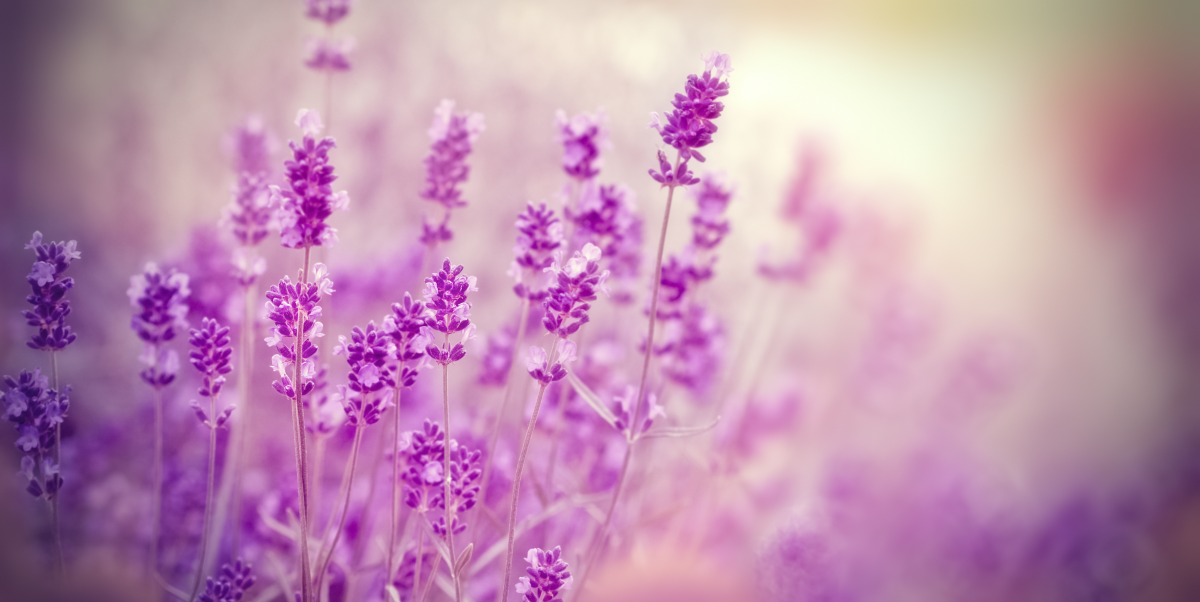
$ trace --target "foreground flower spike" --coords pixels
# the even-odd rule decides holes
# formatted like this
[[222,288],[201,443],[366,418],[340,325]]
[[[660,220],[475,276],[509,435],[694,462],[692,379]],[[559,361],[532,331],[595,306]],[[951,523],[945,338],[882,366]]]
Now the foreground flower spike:
[[607,117],[602,109],[593,114],[581,113],[568,119],[564,111],[558,110],[555,117],[555,125],[558,130],[557,141],[563,145],[563,155],[562,166],[567,175],[579,181],[589,180],[598,175],[602,165],[601,150],[611,146],[608,130],[606,125]]
[[200,329],[191,329],[189,342],[195,349],[189,354],[192,365],[202,374],[202,383],[198,390],[199,395],[209,398],[209,408],[207,416],[197,401],[190,402],[199,420],[209,428],[209,449],[206,496],[204,510],[204,518],[195,578],[192,591],[193,598],[197,595],[206,560],[207,545],[210,537],[213,509],[213,498],[216,469],[216,430],[224,426],[233,410],[233,406],[229,406],[218,416],[216,412],[216,400],[225,381],[224,375],[230,372],[229,360],[232,351],[230,347],[229,328],[220,326],[215,319],[204,318]]
[[527,273],[531,273],[536,281],[543,272],[553,264],[553,253],[562,246],[564,241],[562,224],[551,209],[543,202],[536,206],[532,202],[528,202],[526,208],[518,217],[515,224],[518,231],[517,242],[513,249],[515,258],[509,273],[518,280],[513,290],[519,298],[538,301],[544,298],[548,291],[543,287],[536,287],[525,284],[524,279]]
[[705,56],[705,70],[701,75],[689,74],[685,86],[686,95],[677,93],[672,103],[674,109],[665,115],[667,123],[662,124],[657,113],[653,113],[650,127],[658,131],[664,143],[678,150],[681,158],[685,163],[690,157],[704,163],[705,157],[695,150],[710,144],[717,127],[712,121],[720,116],[724,106],[718,99],[729,94],[729,84],[726,75],[732,71],[729,56],[714,51]]
[[[222,224],[229,228],[242,247],[256,246],[266,237],[273,211],[268,183],[271,174],[270,159],[275,144],[262,122],[261,118],[253,115],[233,131],[228,142],[234,156],[234,170],[238,178],[231,188],[231,202],[222,209]],[[239,272],[239,280],[245,278]],[[244,267],[241,272],[248,271]]]
[[538,548],[529,549],[526,560],[531,566],[525,570],[529,576],[520,578],[519,583],[515,585],[516,592],[523,595],[522,599],[527,602],[554,602],[560,600],[559,593],[571,589],[573,578],[568,569],[568,563],[561,559],[561,548],[556,546],[552,551],[548,552]]
[[390,343],[391,338],[371,321],[365,330],[354,326],[350,341],[344,336],[339,336],[339,344],[333,351],[334,355],[344,355],[350,367],[348,387],[341,387],[340,398],[350,424],[355,426],[375,424],[380,418],[384,402],[384,396],[375,394],[383,391],[385,387],[392,388],[397,386],[387,362],[393,354]]
[[432,143],[430,153],[424,161],[426,168],[426,184],[420,194],[421,198],[440,204],[444,209],[443,219],[437,223],[424,219],[420,241],[428,247],[453,239],[453,234],[448,225],[451,209],[467,206],[467,202],[461,198],[460,186],[468,180],[469,168],[466,161],[478,136],[484,129],[483,117],[481,113],[454,112],[454,100],[443,100],[435,110],[433,121],[428,133]]
[[543,324],[548,331],[565,339],[577,331],[581,326],[589,321],[588,311],[590,307],[589,301],[596,300],[596,290],[605,291],[604,283],[610,273],[606,270],[601,272],[598,265],[603,253],[597,246],[588,243],[561,267],[556,265],[546,268],[557,276],[555,283],[548,291],[547,297],[543,302],[544,311]]
[[254,585],[256,580],[251,572],[252,566],[248,563],[244,563],[239,557],[233,565],[225,564],[216,579],[212,577],[207,578],[206,590],[199,595],[197,602],[237,602],[242,600],[245,591]]
[[35,327],[37,331],[27,343],[31,349],[54,351],[61,350],[75,340],[76,336],[65,322],[71,310],[69,301],[64,298],[66,293],[74,284],[73,279],[62,275],[69,267],[73,260],[81,258],[76,241],[49,243],[43,244],[41,232],[35,232],[25,248],[35,251],[36,260],[26,278],[33,292],[25,298],[35,309],[22,312],[29,326]]
[[557,359],[554,364],[549,366],[545,351],[540,347],[530,347],[529,354],[526,362],[527,370],[533,379],[544,385],[560,380],[567,375],[565,365],[577,359],[575,342],[565,339],[559,339],[555,355]]
[[306,0],[306,5],[305,16],[309,18],[322,22],[328,26],[331,26],[347,16],[352,4],[352,0]]
[[692,243],[695,248],[710,250],[715,248],[730,231],[729,220],[723,215],[733,197],[734,189],[720,173],[707,172],[702,177],[699,183],[692,191],[698,210],[692,219],[693,231]]
[[[477,291],[475,277],[462,275],[463,265],[453,266],[447,257],[444,262],[441,270],[432,276],[426,278],[423,294],[426,306],[433,314],[425,318],[425,326],[430,330],[424,334],[429,340],[425,349],[432,360],[444,366],[462,359],[466,354],[464,344],[473,338],[475,329],[469,318],[471,305],[466,299],[468,291]],[[449,343],[449,334],[464,332],[462,340],[451,347]],[[438,346],[431,331],[443,333],[443,340]]]
[[326,137],[317,142],[316,137],[324,127],[316,110],[300,109],[295,122],[304,132],[302,143],[288,142],[294,157],[284,163],[289,189],[284,190],[277,186],[270,186],[271,200],[277,206],[282,245],[291,248],[308,248],[314,246],[327,246],[336,241],[336,230],[325,223],[334,209],[347,210],[350,199],[345,191],[334,193],[330,185],[337,179],[327,153],[337,145],[332,137]]
[[23,370],[17,378],[5,376],[4,381],[8,388],[1,396],[5,419],[13,423],[18,433],[15,446],[23,452],[20,475],[27,480],[26,491],[35,498],[50,500],[55,497],[63,482],[56,458],[56,427],[61,424],[66,415],[69,405],[69,388],[61,394],[50,388],[48,378],[37,369],[31,373]]
[[[302,333],[303,343],[299,360],[301,371],[300,393],[306,395],[313,390],[316,365],[312,358],[316,355],[318,349],[312,339],[323,336],[323,324],[317,320],[321,315],[320,299],[322,294],[328,295],[334,292],[332,281],[327,278],[328,271],[324,264],[318,263],[313,268],[313,283],[294,283],[286,276],[277,284],[271,286],[266,293],[266,312],[273,325],[270,336],[264,340],[278,352],[272,359],[272,367],[279,375],[279,379],[272,383],[276,391],[292,400],[296,400],[297,386],[291,375],[297,360],[293,344],[297,335]],[[305,318],[303,325],[298,321],[302,314]]]

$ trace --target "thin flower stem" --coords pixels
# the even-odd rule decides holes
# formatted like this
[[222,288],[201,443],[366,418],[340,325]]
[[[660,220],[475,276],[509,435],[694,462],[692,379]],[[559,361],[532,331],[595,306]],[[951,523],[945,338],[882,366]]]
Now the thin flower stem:
[[515,526],[521,480],[525,461],[547,385],[542,383],[539,388],[532,415],[526,428],[514,473],[513,490],[510,505],[509,519],[507,532],[508,544],[507,553],[505,559],[505,568],[504,577],[499,590],[498,600],[502,602],[507,599],[508,585],[511,578],[515,540]]
[[[152,494],[152,524],[151,547],[148,569],[148,574],[156,574],[157,568],[159,535],[160,531],[161,497],[161,492],[163,476],[162,399],[161,389],[155,386],[153,398],[155,418],[155,434],[153,474],[154,482]],[[157,349],[154,349],[154,357],[157,357]]]
[[[531,304],[527,298],[523,298],[521,308],[517,334],[512,351],[510,365],[506,379],[504,396],[493,426],[489,440],[481,482],[480,490],[476,499],[485,502],[497,443],[499,438],[500,427],[504,418],[513,388],[515,367],[526,331],[526,325]],[[474,540],[475,527],[472,527],[470,540]],[[474,521],[477,526],[479,521]]]
[[[432,585],[436,578],[436,575],[440,567],[440,563],[442,559],[440,553],[435,556],[434,564],[432,567],[429,578],[426,583],[423,589],[419,600],[423,602],[426,598]],[[451,566],[451,571],[453,571],[453,567]]]
[[210,394],[210,409],[209,413],[210,419],[209,430],[210,428],[208,467],[205,509],[196,573],[191,595],[191,600],[197,596],[202,577],[205,573],[205,562],[207,551],[207,546],[211,528],[213,509],[213,495],[215,471],[215,456],[217,427],[216,426],[216,395]]
[[445,520],[446,536],[449,552],[448,567],[455,586],[455,596],[456,602],[461,602],[461,593],[454,563],[456,559],[455,553],[453,524],[452,520],[453,514],[453,505],[451,501],[452,483],[450,465],[451,461],[450,448],[449,409],[448,382],[448,363],[443,363],[443,390],[445,435],[444,440],[444,471],[443,475],[444,489],[443,504],[445,508]]
[[[65,566],[62,547],[59,514],[59,497],[61,493],[61,488],[56,488],[54,493],[50,500],[51,512],[52,531],[55,546],[56,560],[60,574],[65,572]],[[61,456],[61,422],[55,425],[55,439],[54,462],[58,468],[60,477],[62,473]],[[61,394],[59,382],[56,350],[50,350],[52,370],[53,385],[55,392]]]
[[[394,399],[392,451],[393,457],[392,467],[391,516],[387,560],[385,569],[384,588],[388,585],[395,570],[394,557],[396,546],[397,527],[399,510],[398,496],[399,482],[399,456],[400,422],[399,417],[402,394],[402,385],[398,381],[394,391]],[[403,364],[399,370],[403,371]]]
[[[359,452],[364,429],[362,424],[355,427],[355,434],[350,454],[347,477],[343,484],[341,515],[330,546],[324,555],[324,559],[319,566],[319,570],[314,575],[314,587],[319,590],[326,571],[334,553],[344,527],[348,514],[350,496]],[[364,398],[364,406],[366,402]]]
[[[295,365],[293,385],[296,396],[292,411],[296,452],[298,492],[300,511],[299,521],[301,538],[299,544],[301,556],[301,602],[312,602],[312,580],[310,570],[308,542],[309,515],[307,461],[307,450],[302,399],[303,384],[301,379],[302,353],[302,346],[304,338],[304,324],[308,316],[300,310],[297,317],[298,326],[296,336]],[[304,287],[307,283],[311,247],[306,246],[305,250],[303,270],[300,276],[300,286]]]
[[[646,345],[644,354],[642,371],[636,396],[633,401],[634,408],[629,428],[631,433],[639,428],[641,410],[653,347],[663,257],[671,207],[676,186],[670,185],[668,189],[657,252],[650,303],[650,311]],[[607,539],[609,526],[626,478],[631,456],[638,437],[631,435],[628,438],[628,445],[609,508],[592,547],[591,557],[586,565],[578,586],[579,593],[575,596],[576,601],[581,596],[594,563],[599,560],[599,555]],[[674,169],[678,169],[681,158],[677,152]]]

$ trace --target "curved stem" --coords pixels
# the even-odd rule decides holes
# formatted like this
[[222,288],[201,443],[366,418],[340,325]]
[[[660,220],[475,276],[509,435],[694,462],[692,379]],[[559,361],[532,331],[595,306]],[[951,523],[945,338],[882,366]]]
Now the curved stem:
[[498,599],[502,602],[507,599],[508,585],[511,578],[515,540],[515,530],[517,505],[523,468],[542,402],[547,385],[543,382],[539,388],[532,416],[526,428],[514,473],[513,489],[510,505],[508,528],[508,545],[505,563],[505,570],[499,593]]
[[[162,399],[162,393],[160,387],[154,387],[154,394],[153,398],[155,419],[155,433],[153,474],[154,484],[152,494],[152,524],[151,547],[148,569],[148,573],[157,574],[158,548],[160,529],[161,499],[161,492],[163,477]],[[154,350],[156,358],[158,349]]]
[[[402,385],[398,381],[394,392],[394,402],[392,451],[393,459],[392,466],[391,517],[387,558],[385,569],[384,587],[386,588],[395,572],[394,557],[396,546],[397,527],[399,510],[397,491],[399,487],[399,444],[400,424],[399,417],[402,392]],[[403,364],[399,369],[403,371]]]
[[196,573],[190,599],[195,599],[204,573],[207,545],[211,528],[213,509],[213,495],[215,471],[216,426],[215,395],[210,395],[210,408],[209,417],[212,422],[208,425],[210,430],[207,484],[204,519],[197,565]]
[[[443,363],[443,390],[445,435],[444,440],[444,471],[443,475],[444,489],[443,505],[445,509],[445,520],[446,538],[449,551],[448,567],[455,586],[455,596],[456,602],[461,602],[461,593],[458,579],[454,565],[456,559],[455,552],[453,526],[453,506],[451,498],[452,484],[450,465],[451,461],[450,448],[449,409],[448,384],[448,363]],[[431,582],[434,577],[431,573]]]
[[347,518],[350,497],[363,431],[363,424],[355,427],[355,434],[350,455],[347,477],[344,483],[342,495],[342,507],[341,514],[332,542],[319,566],[319,570],[314,575],[314,589],[319,590],[332,556],[335,551]]
[[[308,318],[302,310],[298,315],[298,326],[295,346],[294,379],[295,402],[292,409],[297,467],[298,498],[300,509],[299,523],[300,527],[301,579],[301,602],[312,602],[311,576],[309,558],[308,539],[309,515],[307,465],[307,450],[302,399],[303,382],[301,377],[302,357],[302,346],[304,338],[304,323]],[[307,282],[311,247],[305,247],[304,263],[299,283],[303,287]]]

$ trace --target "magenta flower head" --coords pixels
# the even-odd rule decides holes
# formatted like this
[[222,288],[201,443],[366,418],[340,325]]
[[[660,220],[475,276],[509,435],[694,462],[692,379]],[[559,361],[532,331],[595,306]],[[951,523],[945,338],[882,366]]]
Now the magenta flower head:
[[[60,393],[50,389],[47,377],[36,369],[31,373],[23,370],[17,379],[6,375],[3,380],[9,389],[0,396],[3,401],[4,418],[13,423],[19,435],[14,444],[25,454],[21,461],[21,475],[28,480],[26,491],[37,498],[52,498],[60,488],[63,482],[54,459],[55,429],[65,419],[69,403],[70,386]],[[42,466],[37,465],[40,457]]]
[[732,69],[728,55],[713,51],[704,57],[705,69],[702,75],[689,74],[685,86],[686,95],[677,93],[672,103],[674,109],[666,114],[667,124],[662,124],[657,113],[652,113],[650,127],[658,131],[664,143],[677,149],[683,162],[693,157],[704,163],[705,157],[695,150],[710,144],[717,127],[712,121],[719,117],[724,107],[717,99],[727,95],[729,87],[727,75]]
[[36,231],[25,248],[34,251],[36,259],[26,279],[32,290],[25,300],[35,308],[21,312],[29,326],[35,327],[37,331],[26,344],[33,349],[54,351],[63,349],[75,340],[76,336],[64,321],[71,311],[69,301],[65,299],[66,292],[74,286],[73,278],[62,276],[73,260],[81,258],[75,241],[42,244],[42,234]]
[[141,372],[142,379],[154,388],[161,388],[173,381],[179,365],[178,356],[174,350],[168,350],[163,356],[161,345],[175,337],[177,329],[186,328],[187,298],[190,294],[188,275],[171,269],[164,274],[155,263],[147,263],[143,274],[131,276],[131,287],[126,291],[134,310],[131,327],[145,343],[144,351],[139,359],[148,367]]
[[548,366],[548,361],[545,351],[541,347],[531,346],[526,363],[527,369],[531,377],[544,385],[560,380],[567,375],[566,364],[576,360],[576,344],[570,340],[560,338],[557,343],[556,354],[557,358],[553,366]]
[[[556,281],[548,291],[548,296],[543,302],[544,313],[543,324],[547,330],[565,339],[577,331],[581,326],[589,321],[588,311],[590,307],[589,302],[595,300],[597,290],[608,292],[604,284],[609,274],[608,270],[600,271],[599,262],[602,256],[601,250],[589,242],[561,267],[556,264],[545,269],[556,274]],[[557,253],[558,258],[561,262],[561,253]]]
[[[475,277],[462,275],[463,265],[453,266],[447,257],[441,270],[432,276],[426,278],[424,291],[425,305],[433,314],[425,318],[425,329],[423,333],[428,340],[426,351],[431,359],[440,364],[446,364],[458,361],[465,356],[465,343],[474,337],[475,327],[469,320],[471,304],[466,300],[468,291],[477,291]],[[449,343],[449,334],[464,332],[462,340],[451,347]],[[443,333],[443,341],[440,346],[435,344],[433,331]]]
[[453,234],[448,225],[449,214],[453,208],[466,206],[467,202],[461,198],[460,186],[468,180],[469,170],[466,160],[472,151],[473,144],[484,129],[483,117],[480,113],[454,112],[454,101],[444,99],[434,111],[434,118],[428,133],[432,143],[430,153],[425,160],[426,172],[426,185],[420,194],[421,198],[441,204],[445,209],[445,215],[440,223],[434,225],[427,220],[423,223],[422,242],[427,245],[452,239]]
[[[421,302],[415,302],[407,291],[401,302],[392,304],[392,315],[385,317],[381,331],[391,338],[390,357],[396,387],[409,387],[414,384],[418,371],[425,365],[426,347],[430,341],[421,333],[429,312]],[[419,362],[414,366],[413,361]]]
[[556,217],[553,210],[548,208],[544,202],[535,207],[530,201],[524,211],[519,215],[515,224],[518,231],[517,242],[513,249],[515,258],[509,274],[518,280],[513,290],[518,297],[536,301],[543,299],[547,293],[544,287],[535,288],[527,285],[522,281],[526,270],[531,271],[537,279],[553,262],[553,252],[563,245],[563,230],[561,221]]
[[331,26],[347,16],[352,4],[352,0],[306,0],[305,5],[305,17],[319,21]]
[[560,546],[549,552],[537,548],[529,549],[525,560],[531,565],[526,570],[529,576],[520,578],[515,586],[517,594],[522,594],[522,599],[526,602],[554,602],[560,600],[559,593],[571,589],[573,578],[568,569],[568,563],[562,559]]
[[206,590],[199,595],[196,602],[239,602],[243,597],[244,592],[254,585],[256,579],[251,573],[252,566],[239,558],[233,565],[224,564],[217,578],[208,577],[206,583]]
[[[323,335],[323,324],[317,320],[323,312],[318,304],[322,296],[334,293],[332,281],[327,278],[328,271],[324,264],[318,263],[313,268],[312,281],[306,284],[294,283],[286,276],[266,292],[266,311],[273,324],[270,335],[265,340],[268,345],[274,347],[277,353],[272,359],[272,367],[281,377],[272,383],[276,391],[292,400],[296,399],[296,386],[291,379],[296,361],[300,361],[301,373],[301,392],[305,395],[309,394],[315,386],[316,366],[312,358],[319,350],[312,340]],[[304,340],[300,358],[296,358],[294,337],[303,332]],[[300,323],[300,315],[304,314],[304,323]]]
[[336,241],[336,230],[324,223],[334,209],[347,210],[350,199],[345,191],[334,193],[329,185],[337,179],[327,153],[337,145],[332,137],[326,137],[317,142],[316,137],[323,127],[318,112],[314,110],[300,109],[295,122],[305,132],[301,145],[288,141],[294,157],[284,163],[289,186],[289,191],[276,186],[270,186],[272,203],[276,204],[282,245],[291,248],[303,248],[315,246],[327,246]]
[[388,361],[393,355],[393,345],[389,336],[371,321],[365,330],[358,327],[353,328],[350,341],[344,336],[339,336],[339,345],[334,348],[334,355],[344,355],[350,367],[348,392],[344,386],[339,396],[351,425],[372,425],[380,419],[385,399],[382,395],[371,396],[387,387],[396,387]]
[[734,194],[734,187],[728,183],[723,175],[707,171],[703,176],[698,186],[693,189],[693,195],[699,211],[692,217],[693,233],[693,245],[698,249],[710,250],[716,247],[730,231],[729,220],[724,217],[724,213]]
[[602,163],[601,150],[611,146],[606,125],[606,116],[602,109],[593,114],[582,113],[568,119],[564,111],[556,111],[555,124],[558,130],[557,140],[563,145],[563,169],[569,176],[578,180],[588,180],[598,175]]
[[[217,397],[226,380],[224,375],[232,370],[230,363],[231,351],[228,327],[221,327],[217,321],[203,317],[201,329],[191,329],[189,343],[195,348],[189,354],[190,363],[202,374],[202,384],[198,389],[198,394],[204,397]],[[222,428],[234,410],[233,404],[227,407],[211,421],[199,403],[194,400],[190,404],[200,422],[212,428]]]
[[354,38],[347,38],[336,41],[319,38],[310,38],[307,45],[308,56],[305,61],[305,65],[317,71],[326,71],[330,72],[351,70],[351,65],[348,57],[357,44]]

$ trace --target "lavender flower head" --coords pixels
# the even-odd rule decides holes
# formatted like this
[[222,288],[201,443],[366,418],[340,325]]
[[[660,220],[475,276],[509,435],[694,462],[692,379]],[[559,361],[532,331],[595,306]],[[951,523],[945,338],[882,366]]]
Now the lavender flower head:
[[273,324],[270,335],[265,340],[268,345],[274,347],[277,353],[272,359],[272,367],[281,377],[272,383],[276,391],[292,400],[296,399],[296,387],[291,378],[297,357],[294,348],[294,337],[302,333],[304,340],[299,359],[301,368],[301,391],[305,396],[312,391],[315,385],[316,366],[312,358],[318,351],[313,339],[323,336],[323,324],[316,319],[321,316],[320,297],[334,292],[332,281],[327,278],[327,267],[318,262],[313,268],[313,281],[306,284],[294,283],[286,276],[266,292],[266,311]]
[[349,342],[345,336],[339,336],[339,344],[333,351],[334,355],[344,355],[350,367],[349,385],[340,387],[340,392],[336,397],[340,399],[350,423],[355,426],[375,424],[381,418],[385,396],[375,396],[372,400],[371,395],[380,392],[386,387],[396,387],[388,361],[394,354],[392,339],[371,320],[365,330],[354,326]]
[[556,344],[556,360],[552,366],[548,366],[548,359],[543,348],[535,346],[529,347],[529,354],[526,362],[527,370],[533,379],[547,386],[552,382],[560,380],[567,375],[566,364],[576,360],[576,343],[562,337]]
[[509,272],[517,281],[513,291],[518,297],[536,301],[543,299],[547,293],[546,288],[535,289],[522,282],[526,269],[538,276],[553,263],[553,252],[563,244],[563,230],[561,222],[543,201],[536,207],[530,201],[524,211],[519,215],[515,224],[518,231],[517,242],[513,249],[515,258]]
[[144,342],[144,350],[139,359],[148,367],[141,372],[142,379],[153,388],[160,389],[173,381],[179,365],[178,356],[174,350],[169,350],[163,355],[161,345],[175,337],[176,329],[187,328],[186,316],[188,309],[186,301],[190,293],[188,276],[171,268],[165,274],[153,263],[147,263],[143,274],[131,276],[131,285],[127,292],[134,310],[131,327]]
[[563,145],[563,168],[567,175],[578,180],[587,180],[593,178],[598,174],[603,162],[600,156],[601,150],[611,146],[606,125],[607,117],[602,109],[593,114],[581,113],[569,119],[563,110],[556,111],[555,124],[558,130],[557,140]]
[[67,291],[72,288],[74,283],[72,278],[62,276],[73,260],[81,258],[75,241],[42,244],[42,234],[36,231],[25,248],[35,251],[36,260],[26,278],[33,292],[25,298],[35,309],[22,311],[28,325],[38,329],[26,344],[32,349],[56,351],[64,348],[75,340],[76,336],[64,321],[71,311],[69,302],[64,298]]
[[324,23],[328,26],[332,26],[342,19],[346,17],[353,2],[352,0],[306,0],[305,16]]
[[428,133],[432,143],[430,153],[424,161],[427,170],[425,187],[420,194],[421,198],[441,204],[446,211],[440,223],[434,224],[426,220],[423,224],[422,243],[429,245],[452,239],[453,234],[448,225],[449,214],[453,208],[466,206],[467,202],[461,198],[461,185],[467,181],[470,171],[466,161],[479,134],[484,130],[483,117],[481,113],[454,112],[454,100],[442,100],[434,112],[434,118]]
[[718,129],[711,121],[719,117],[724,107],[717,99],[728,94],[729,85],[727,75],[732,69],[728,55],[713,51],[704,57],[705,69],[701,75],[690,74],[685,85],[686,95],[676,93],[672,104],[675,109],[665,114],[667,124],[662,124],[657,113],[651,113],[652,119],[649,127],[658,131],[664,143],[677,149],[683,162],[693,157],[703,163],[705,159],[696,149],[706,146],[712,142],[712,136]]
[[[405,459],[405,466],[400,478],[405,484],[405,504],[421,513],[431,510],[444,509],[444,485],[445,433],[438,424],[427,419],[420,430],[403,433],[401,437],[401,449]],[[476,504],[479,487],[481,450],[467,450],[451,438],[449,445],[450,449],[451,491],[451,506],[454,514],[469,510]],[[432,526],[435,533],[445,538],[445,517],[441,516]],[[451,530],[456,534],[465,530],[466,524],[454,517]]]
[[[230,360],[232,350],[230,346],[229,328],[220,326],[216,320],[204,318],[200,329],[194,329],[190,331],[189,343],[195,348],[189,354],[190,362],[202,375],[202,383],[198,390],[198,395],[214,398],[218,396],[226,380],[224,375],[231,371]],[[192,401],[191,405],[199,420],[211,428],[219,428],[225,425],[235,406],[228,406],[211,422],[198,402]]]
[[13,423],[19,434],[15,444],[25,454],[21,461],[21,475],[27,479],[27,492],[37,498],[52,498],[62,486],[62,481],[53,452],[56,444],[55,429],[65,418],[69,405],[69,386],[61,393],[49,388],[48,378],[35,368],[34,372],[22,371],[18,378],[3,377],[8,389],[2,396],[5,419]]
[[525,560],[531,565],[526,570],[529,576],[520,578],[515,586],[517,594],[523,594],[523,599],[527,602],[554,602],[560,600],[559,593],[571,589],[573,578],[568,569],[568,563],[561,559],[561,548],[556,546],[550,553],[538,548],[529,549]]
[[256,580],[251,571],[251,564],[243,562],[239,557],[234,565],[224,564],[217,579],[208,576],[206,583],[206,590],[197,598],[198,602],[237,602],[241,600],[245,591],[254,585]]
[[[425,318],[425,328],[422,332],[428,340],[426,351],[432,360],[443,365],[458,361],[465,356],[465,343],[474,337],[475,327],[469,320],[471,304],[466,300],[468,291],[477,291],[475,277],[462,275],[463,265],[453,266],[447,257],[441,270],[432,276],[426,278],[424,291],[425,305],[433,314]],[[449,334],[458,332],[464,332],[462,340],[451,347],[449,343]],[[434,344],[433,330],[444,334],[441,346]]]
[[[391,337],[390,360],[395,363],[391,369],[395,377],[395,387],[409,387],[414,384],[418,370],[425,366],[423,361],[427,357],[425,348],[431,341],[421,333],[429,314],[423,303],[414,301],[410,294],[406,292],[401,302],[392,304],[392,313],[383,320],[382,332]],[[418,361],[417,366],[409,365],[414,361]]]
[[511,366],[515,342],[515,331],[510,326],[486,335],[484,349],[481,355],[481,370],[477,380],[479,384],[487,386],[505,386]]
[[315,246],[327,246],[336,241],[336,230],[324,223],[334,209],[347,210],[350,199],[345,191],[334,193],[330,185],[336,178],[333,165],[329,164],[328,151],[336,147],[333,137],[325,137],[318,142],[315,137],[323,128],[318,111],[301,108],[295,122],[305,134],[301,145],[288,141],[294,157],[284,163],[290,190],[283,190],[277,186],[270,186],[272,204],[277,204],[282,246],[293,248],[305,248]]
[[613,300],[620,303],[631,302],[641,265],[642,219],[637,212],[634,192],[622,184],[599,185],[589,181],[581,188],[579,200],[575,209],[564,208],[565,217],[575,225],[575,244],[591,242],[602,250],[601,268],[610,270],[612,279],[615,283]]
[[595,300],[597,289],[608,293],[604,284],[609,274],[607,270],[600,272],[599,264],[603,252],[595,245],[588,243],[560,268],[558,264],[562,257],[561,252],[555,254],[559,261],[545,269],[555,274],[556,280],[543,303],[544,311],[543,324],[549,332],[553,333],[564,339],[576,332],[581,326],[589,321],[588,311],[590,306],[589,302]]
[[657,396],[653,393],[647,393],[645,397],[645,411],[641,413],[645,417],[640,428],[635,431],[631,425],[634,406],[634,401],[637,396],[636,388],[632,386],[627,386],[622,396],[614,398],[613,408],[616,419],[614,427],[631,439],[639,434],[647,431],[657,417],[665,417],[665,411],[657,402]]
[[356,43],[355,38],[347,38],[335,41],[322,38],[310,38],[307,45],[307,57],[304,64],[313,70],[331,72],[350,70],[352,66],[347,56],[354,50]]

